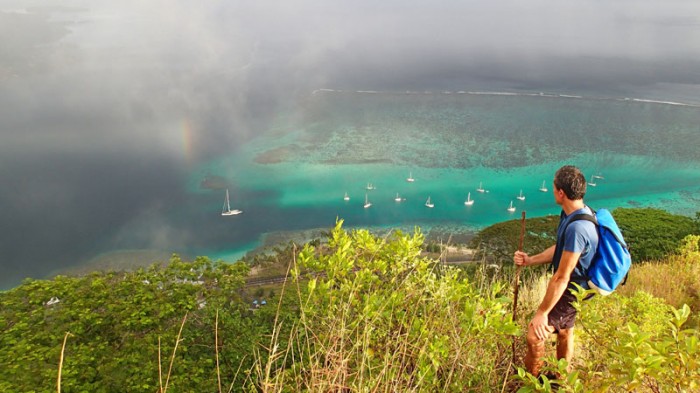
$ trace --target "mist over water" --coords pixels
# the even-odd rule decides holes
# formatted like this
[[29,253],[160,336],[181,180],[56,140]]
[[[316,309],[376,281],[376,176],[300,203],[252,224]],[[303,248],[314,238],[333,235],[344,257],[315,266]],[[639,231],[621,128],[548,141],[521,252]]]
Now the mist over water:
[[[350,226],[401,227],[447,225],[472,229],[511,217],[504,209],[522,187],[528,199],[517,207],[532,215],[557,213],[548,196],[535,190],[562,163],[574,162],[590,174],[601,172],[607,178],[589,192],[591,204],[611,206],[658,206],[689,215],[697,209],[698,108],[615,100],[628,98],[700,104],[699,3],[695,1],[604,2],[518,1],[412,2],[328,1],[196,3],[181,1],[0,0],[0,288],[10,288],[26,277],[37,278],[84,265],[98,265],[117,251],[141,252],[145,255],[203,254],[230,259],[258,245],[265,233],[330,227],[339,216]],[[220,211],[226,186],[243,215],[222,219]],[[371,209],[362,209],[366,182],[376,183]],[[459,91],[492,91],[535,94],[531,96],[469,95]],[[462,203],[470,188],[476,203],[470,211]],[[479,180],[491,189],[487,195],[474,195]],[[404,179],[410,170],[417,180],[410,189]],[[543,94],[582,96],[586,99],[538,96]],[[428,194],[436,204],[432,210],[423,205]],[[406,201],[392,201],[398,191]],[[347,190],[351,201],[341,200]]]

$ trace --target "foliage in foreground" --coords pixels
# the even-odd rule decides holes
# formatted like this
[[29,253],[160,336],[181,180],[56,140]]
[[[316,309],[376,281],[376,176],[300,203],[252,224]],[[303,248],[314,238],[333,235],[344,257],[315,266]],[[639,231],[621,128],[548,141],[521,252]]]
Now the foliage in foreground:
[[[162,359],[162,381],[176,391],[216,391],[218,381],[215,358],[215,329],[218,310],[219,367],[222,380],[226,387],[231,383],[242,384],[246,376],[241,370],[248,370],[255,360],[251,350],[270,332],[275,311],[262,309],[252,313],[241,289],[249,268],[244,264],[213,263],[206,258],[198,258],[193,262],[184,262],[175,256],[166,267],[154,266],[131,273],[95,273],[81,278],[59,277],[52,280],[28,280],[17,288],[0,294],[0,392],[55,392],[61,346],[65,333],[69,332],[62,372],[62,390],[66,392],[155,392],[159,387],[159,345]],[[177,335],[186,314],[186,320],[168,381],[169,366]],[[46,304],[53,296],[61,300],[55,304]]]
[[550,391],[553,383],[559,386],[559,391],[576,392],[694,392],[700,390],[700,349],[698,342],[700,335],[697,330],[687,328],[686,324],[690,315],[690,308],[685,305],[679,309],[670,306],[661,300],[641,291],[629,296],[595,297],[591,300],[583,301],[588,292],[580,291],[577,295],[579,301],[578,308],[580,312],[576,329],[577,339],[573,373],[568,373],[566,360],[556,361],[553,356],[548,358],[545,371],[561,377],[545,381],[537,378],[520,369],[516,378],[523,384],[518,392]]
[[410,236],[399,233],[388,239],[375,238],[363,230],[346,233],[339,222],[332,232],[328,252],[320,255],[311,247],[305,247],[300,256],[301,266],[322,273],[299,292],[301,307],[300,324],[292,329],[288,347],[270,345],[274,350],[259,360],[258,387],[266,392],[279,391],[475,391],[550,391],[554,381],[564,391],[577,392],[600,391],[695,391],[700,385],[698,330],[685,328],[691,310],[686,306],[677,309],[641,290],[628,297],[619,295],[585,301],[581,307],[574,372],[566,373],[566,362],[549,361],[548,368],[561,374],[556,381],[540,380],[519,368],[516,376],[512,376],[510,342],[517,337],[518,357],[524,353],[523,330],[535,309],[524,310],[516,325],[511,320],[511,294],[509,285],[497,280],[485,288],[463,277],[456,270],[419,257],[422,235],[418,232]]
[[[633,266],[629,274],[628,283],[619,289],[619,293],[631,295],[638,290],[643,290],[656,297],[662,298],[675,307],[679,308],[686,304],[690,306],[692,310],[700,310],[700,235],[688,235],[681,243],[677,252],[659,261],[639,263]],[[693,322],[696,327],[700,325],[697,315]]]
[[[328,253],[319,254],[310,246],[305,247],[298,258],[301,266],[323,274],[308,282],[306,289],[302,291],[300,323],[290,340],[294,345],[279,353],[270,353],[265,362],[267,372],[261,374],[260,387],[267,391],[369,391],[437,391],[492,390],[502,385],[507,375],[511,337],[521,335],[520,329],[511,321],[509,291],[502,283],[496,283],[482,293],[454,269],[441,269],[435,261],[420,257],[423,236],[418,231],[411,236],[398,232],[390,239],[376,238],[364,229],[346,233],[339,222],[331,235]],[[284,359],[295,358],[293,367],[287,368]]]
[[[169,391],[219,391],[219,376],[225,391],[375,391],[550,391],[553,383],[570,392],[607,391],[700,391],[698,330],[686,328],[691,314],[688,306],[673,307],[646,292],[633,281],[621,292],[605,298],[596,297],[583,303],[577,329],[577,352],[572,373],[566,373],[566,362],[548,361],[548,368],[561,374],[557,381],[539,380],[516,366],[522,364],[524,329],[536,306],[522,297],[536,288],[535,281],[522,283],[519,320],[511,322],[512,293],[508,276],[480,263],[472,276],[421,256],[421,232],[378,238],[363,230],[345,232],[340,221],[331,233],[327,247],[316,249],[309,244],[299,255],[299,265],[292,271],[299,280],[294,300],[283,296],[282,307],[250,310],[243,283],[248,271],[247,265],[214,263],[203,257],[189,263],[174,258],[168,267],[155,266],[132,273],[93,274],[80,278],[59,277],[50,281],[28,281],[0,297],[0,391],[56,392],[57,365],[65,331],[70,333],[63,366],[63,391],[118,391],[151,392],[159,390],[159,343],[161,350],[164,382],[169,374]],[[690,277],[678,285],[699,288],[695,266],[699,265],[700,238],[691,236],[682,245],[675,264],[668,267]],[[511,339],[517,342],[516,365],[511,365]],[[311,280],[298,276],[301,271],[317,272]],[[172,371],[168,368],[176,341],[179,346],[174,356]],[[54,295],[61,300],[56,305],[45,304]],[[187,319],[180,337],[178,331],[186,314]]]

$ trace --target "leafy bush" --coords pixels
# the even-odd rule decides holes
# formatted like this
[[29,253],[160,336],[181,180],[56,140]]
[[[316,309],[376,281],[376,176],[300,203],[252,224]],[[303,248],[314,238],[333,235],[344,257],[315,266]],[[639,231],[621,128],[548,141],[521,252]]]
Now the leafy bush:
[[598,299],[589,307],[585,305],[581,308],[582,344],[587,350],[584,367],[589,387],[598,386],[609,391],[649,391],[654,392],[670,390],[679,391],[696,391],[700,386],[700,369],[698,340],[700,336],[697,330],[684,327],[690,315],[690,308],[684,304],[679,310],[668,305],[659,299],[641,291],[630,297],[619,297],[615,299]]
[[[694,310],[700,310],[700,250],[700,235],[690,235],[683,239],[675,254],[667,257],[659,262],[646,262],[633,265],[628,278],[627,284],[621,287],[618,291],[622,294],[632,295],[637,291],[642,290],[663,299],[675,307],[681,307],[686,303]],[[694,321],[695,327],[698,321]]]
[[[485,257],[493,259],[497,262],[508,262],[512,265],[513,252],[518,249],[521,227],[521,220],[511,220],[492,225],[481,230],[470,242],[470,247],[479,250],[477,257]],[[523,251],[530,254],[537,253],[553,245],[556,241],[556,234],[560,216],[546,216],[526,219],[526,230],[523,245]]]
[[[688,328],[691,308],[681,303],[668,304],[640,277],[656,276],[668,287],[683,288],[677,300],[696,305],[700,286],[700,236],[687,236],[668,264],[642,264],[633,266],[630,282],[613,296],[583,301],[577,323],[577,348],[572,373],[567,372],[568,363],[549,358],[546,367],[559,375],[556,379],[537,378],[520,369],[511,379],[511,342],[516,339],[517,356],[525,352],[524,327],[537,306],[545,278],[540,269],[525,269],[531,276],[522,282],[519,320],[511,321],[512,295],[509,270],[476,263],[470,274],[420,256],[424,238],[418,229],[411,236],[399,232],[379,239],[365,230],[346,232],[340,220],[320,249],[309,244],[300,252],[292,273],[296,280],[296,292],[281,287],[278,306],[250,310],[250,299],[244,285],[249,268],[245,263],[227,264],[199,257],[193,262],[182,262],[176,255],[166,267],[156,265],[131,273],[96,273],[80,278],[58,277],[53,280],[30,280],[0,297],[0,391],[54,392],[64,334],[70,331],[63,366],[62,387],[65,392],[156,391],[161,383],[158,359],[162,357],[163,378],[174,391],[219,391],[219,377],[226,391],[363,391],[479,391],[551,391],[555,385],[567,392],[610,391],[700,391],[699,332]],[[525,249],[530,253],[551,244],[557,218],[545,217],[529,220]],[[507,238],[500,243],[490,242],[510,260],[519,232],[518,221],[492,227],[483,239]],[[54,305],[46,304],[53,296],[61,300]]]
[[[370,386],[380,391],[486,391],[500,389],[508,370],[509,350],[512,336],[523,334],[511,320],[509,291],[503,283],[496,283],[481,293],[453,268],[442,268],[434,261],[420,257],[423,236],[417,231],[411,236],[397,232],[387,240],[374,237],[365,230],[344,232],[341,220],[332,232],[328,253],[320,254],[308,245],[299,255],[299,265],[319,273],[299,294],[301,299],[301,324],[292,334],[293,345],[282,352],[271,351],[259,369],[268,371],[260,375],[260,387],[267,391],[365,391]],[[293,357],[296,361],[292,368],[285,367],[284,360]]]
[[662,300],[640,291],[630,297],[618,296],[603,297],[596,296],[593,300],[581,301],[588,292],[579,290],[577,306],[580,312],[577,322],[577,352],[574,361],[574,372],[568,373],[566,360],[557,361],[548,357],[545,370],[560,376],[554,380],[536,378],[520,368],[516,378],[523,384],[518,392],[552,391],[555,383],[559,391],[578,392],[658,392],[667,391],[688,392],[700,390],[700,348],[698,344],[700,332],[685,327],[691,312],[687,304],[678,309],[668,305]]
[[[154,266],[131,273],[95,273],[81,278],[57,277],[53,280],[28,280],[15,289],[0,294],[0,391],[55,391],[59,357],[64,334],[69,332],[62,372],[63,391],[109,392],[114,391],[156,391],[159,385],[158,369],[159,345],[161,350],[164,383],[178,332],[184,316],[188,316],[177,351],[169,384],[179,391],[214,391],[217,384],[215,361],[215,319],[218,312],[220,370],[224,381],[232,382],[240,366],[244,371],[253,365],[252,351],[264,335],[269,334],[275,311],[262,309],[254,313],[250,311],[242,289],[249,268],[244,264],[213,263],[208,258],[198,258],[192,262],[183,262],[176,255],[166,267]],[[52,305],[45,304],[54,296],[59,302]],[[237,387],[245,378],[245,374],[239,373]]]
[[[464,278],[457,270],[420,257],[422,238],[419,230],[411,236],[396,232],[393,237],[379,239],[362,230],[345,232],[340,221],[332,233],[327,248],[322,254],[309,245],[299,254],[299,266],[317,272],[317,276],[299,287],[300,321],[290,333],[287,347],[273,341],[268,352],[260,354],[256,385],[262,391],[366,391],[368,387],[382,391],[500,391],[505,387],[523,392],[559,390],[573,392],[606,391],[695,391],[699,388],[698,331],[685,328],[691,310],[686,306],[677,309],[643,291],[627,296],[596,297],[581,304],[577,332],[577,352],[572,373],[567,372],[568,363],[548,358],[547,369],[559,374],[554,380],[536,378],[520,368],[516,377],[510,378],[511,339],[517,338],[517,354],[521,356],[525,348],[523,329],[535,308],[527,308],[515,325],[511,320],[511,288],[496,277],[489,277],[490,285],[482,286],[480,277]],[[580,291],[578,302],[587,292]]]
[[696,235],[700,234],[700,229],[698,222],[689,217],[672,214],[661,209],[647,208],[618,208],[612,212],[623,233],[628,244],[634,262],[658,260],[674,253],[677,249],[681,240],[692,234]]

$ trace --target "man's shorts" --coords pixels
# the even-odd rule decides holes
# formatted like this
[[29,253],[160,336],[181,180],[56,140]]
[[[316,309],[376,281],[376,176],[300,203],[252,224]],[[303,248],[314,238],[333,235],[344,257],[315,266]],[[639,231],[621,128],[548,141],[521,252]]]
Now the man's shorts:
[[576,301],[576,297],[571,292],[568,287],[550,312],[548,318],[549,324],[554,327],[555,331],[557,334],[560,330],[573,328],[577,313],[576,309],[573,307],[572,303]]

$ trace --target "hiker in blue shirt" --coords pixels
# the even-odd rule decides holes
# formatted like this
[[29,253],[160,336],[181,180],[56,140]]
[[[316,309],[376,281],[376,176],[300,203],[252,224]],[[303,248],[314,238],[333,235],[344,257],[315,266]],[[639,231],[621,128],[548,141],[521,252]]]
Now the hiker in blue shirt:
[[539,375],[545,352],[545,341],[550,334],[557,333],[557,359],[566,359],[571,364],[574,348],[574,326],[576,311],[572,305],[576,298],[570,291],[574,282],[588,290],[585,273],[593,258],[598,244],[598,237],[595,225],[591,222],[583,220],[573,221],[567,226],[573,217],[581,213],[594,214],[584,203],[583,198],[586,192],[586,179],[578,168],[566,165],[562,167],[556,172],[553,183],[553,192],[555,201],[562,208],[556,244],[538,254],[531,256],[518,250],[514,253],[514,263],[519,266],[529,266],[552,263],[554,273],[548,284],[544,297],[534,316],[528,326],[527,339],[527,352],[524,362],[529,372],[535,376]]

